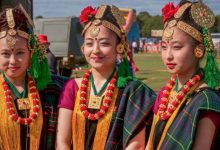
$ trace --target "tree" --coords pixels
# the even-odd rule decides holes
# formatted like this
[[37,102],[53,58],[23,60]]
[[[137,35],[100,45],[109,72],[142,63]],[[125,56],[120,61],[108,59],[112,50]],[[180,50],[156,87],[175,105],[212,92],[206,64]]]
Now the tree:
[[151,37],[151,30],[157,30],[162,29],[163,25],[162,24],[162,17],[158,15],[156,16],[151,16],[148,12],[144,11],[146,12],[140,12],[137,16],[137,21],[139,22],[141,35],[143,37]]

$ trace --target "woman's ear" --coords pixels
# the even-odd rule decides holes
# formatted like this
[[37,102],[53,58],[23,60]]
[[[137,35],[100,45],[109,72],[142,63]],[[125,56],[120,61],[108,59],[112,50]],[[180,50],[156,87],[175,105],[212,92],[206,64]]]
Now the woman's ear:
[[204,46],[201,44],[199,44],[199,46],[198,44],[194,50],[194,53],[195,57],[200,59],[201,58],[204,56]]

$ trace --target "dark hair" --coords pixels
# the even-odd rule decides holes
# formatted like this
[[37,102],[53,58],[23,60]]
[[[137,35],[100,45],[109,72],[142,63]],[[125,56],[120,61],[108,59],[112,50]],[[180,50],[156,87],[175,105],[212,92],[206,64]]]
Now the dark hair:
[[[15,27],[13,28],[21,30],[28,33],[29,29],[29,26],[27,22],[28,22],[26,17],[21,10],[17,7],[16,7],[12,10],[13,14],[15,23]],[[0,14],[0,31],[5,30],[9,29],[8,28],[8,25],[6,15],[6,10],[8,9],[3,10]]]

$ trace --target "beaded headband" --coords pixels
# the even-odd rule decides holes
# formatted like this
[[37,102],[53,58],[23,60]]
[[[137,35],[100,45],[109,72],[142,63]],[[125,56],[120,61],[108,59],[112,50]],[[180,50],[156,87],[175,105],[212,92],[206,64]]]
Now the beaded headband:
[[200,2],[196,3],[190,3],[188,2],[186,3],[180,7],[179,6],[175,7],[177,8],[172,17],[171,15],[170,18],[173,17],[175,17],[173,19],[168,22],[169,19],[168,18],[165,22],[164,28],[163,35],[164,40],[168,40],[172,39],[173,31],[173,27],[175,26],[181,30],[188,34],[196,40],[201,43],[203,43],[203,35],[196,29],[187,23],[183,21],[181,21],[181,18],[185,11],[190,7],[190,14],[192,18],[197,25],[201,27],[211,28],[214,24],[215,20],[214,16],[211,10],[205,5]]
[[[90,30],[90,35],[95,36],[97,36],[99,32],[99,29],[98,31],[97,26],[102,24],[102,25],[116,33],[121,39],[122,35],[123,33],[124,35],[124,31],[121,26],[125,24],[125,20],[121,14],[120,10],[115,6],[112,6],[111,9],[112,14],[116,20],[116,21],[119,26],[120,27],[118,27],[112,23],[108,21],[103,18],[108,7],[107,5],[101,5],[96,11],[94,14],[92,10],[91,12],[92,13],[87,15],[90,16],[90,18],[87,22],[84,22],[82,18],[82,15],[84,18],[83,11],[82,12],[80,18],[82,24],[86,24],[82,32],[82,36],[84,34],[86,30],[90,27],[92,27],[92,30]],[[88,7],[84,9],[84,10],[88,8]],[[91,17],[92,16],[93,14],[93,17]]]

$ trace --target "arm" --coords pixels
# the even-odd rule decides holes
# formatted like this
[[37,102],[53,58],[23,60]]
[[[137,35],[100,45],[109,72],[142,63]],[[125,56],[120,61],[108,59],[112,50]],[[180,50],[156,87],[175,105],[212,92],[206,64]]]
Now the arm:
[[207,150],[211,149],[212,144],[213,140],[216,130],[216,126],[213,121],[213,119],[212,121],[209,117],[205,117],[199,120],[197,129],[196,134],[195,141],[193,146],[193,150],[201,150],[199,149]]
[[57,130],[56,147],[57,150],[70,150],[72,127],[72,115],[73,111],[68,109],[62,108],[59,109],[58,123]]
[[136,136],[131,139],[127,146],[125,150],[144,150],[145,146],[145,128],[143,128]]

